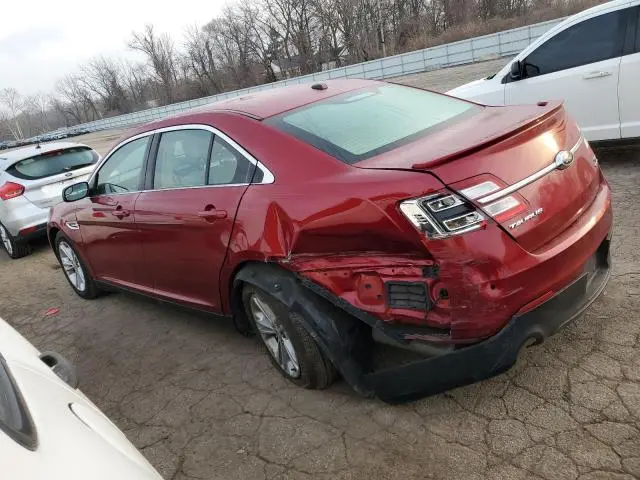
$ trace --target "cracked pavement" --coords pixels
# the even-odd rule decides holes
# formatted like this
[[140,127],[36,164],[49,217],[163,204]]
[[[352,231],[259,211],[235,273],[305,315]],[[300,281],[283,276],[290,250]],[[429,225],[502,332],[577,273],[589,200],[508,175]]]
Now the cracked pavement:
[[[640,148],[599,150],[602,167],[614,190],[613,275],[604,293],[583,316],[543,344],[526,350],[514,369],[498,377],[406,405],[392,406],[356,395],[342,380],[326,391],[305,391],[285,381],[270,364],[257,340],[240,336],[230,323],[124,293],[112,294],[86,302],[72,292],[45,241],[38,244],[32,256],[13,262],[0,253],[0,276],[3,280],[0,315],[41,349],[55,349],[77,365],[82,390],[118,425],[166,479],[415,479],[466,479],[629,480],[640,477],[640,228],[636,211],[640,181]],[[60,307],[57,316],[43,316],[50,307]]]

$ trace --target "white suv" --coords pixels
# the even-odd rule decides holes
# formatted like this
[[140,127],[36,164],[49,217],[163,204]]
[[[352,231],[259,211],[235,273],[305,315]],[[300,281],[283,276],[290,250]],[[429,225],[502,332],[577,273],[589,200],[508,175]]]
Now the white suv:
[[491,105],[511,105],[558,99],[564,100],[566,108],[579,125],[587,139],[593,141],[622,139],[640,137],[640,0],[616,0],[581,12],[563,21],[534,42],[497,73],[485,79],[472,82],[447,92],[451,95]]
[[30,250],[28,240],[34,237],[46,235],[46,227],[50,207],[62,200],[62,190],[67,186],[87,179],[100,158],[99,154],[86,145],[70,142],[57,142],[47,144],[30,146],[10,151],[0,152],[0,236],[1,244],[11,258],[18,258],[28,254]]

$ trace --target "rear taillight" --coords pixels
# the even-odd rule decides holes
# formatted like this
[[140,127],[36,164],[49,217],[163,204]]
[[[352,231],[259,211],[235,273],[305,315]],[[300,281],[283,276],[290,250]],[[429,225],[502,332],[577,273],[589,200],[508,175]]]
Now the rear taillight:
[[401,202],[399,207],[401,211],[414,226],[431,238],[442,238],[467,232],[481,228],[485,223],[485,216],[471,204],[453,193],[445,193],[405,201]]
[[[470,200],[477,200],[481,206],[483,211],[493,218],[498,222],[502,222],[513,216],[526,210],[526,206],[518,200],[516,194],[501,196],[498,191],[502,189],[497,183],[489,180],[463,189],[459,192],[465,197]],[[494,201],[491,197],[498,198]]]
[[4,200],[8,200],[20,196],[24,193],[25,189],[22,185],[11,182],[5,182],[0,188],[0,199]]
[[[499,191],[503,189],[495,182],[487,180],[465,188],[459,191],[460,195],[452,193],[444,193],[405,201],[400,204],[400,209],[416,228],[424,232],[431,238],[441,238],[468,232],[482,227],[486,222],[486,218],[490,217],[500,223],[526,210],[526,206],[515,193],[504,196],[499,196]],[[476,201],[481,208],[477,208],[469,201]],[[494,201],[490,197],[498,197]]]

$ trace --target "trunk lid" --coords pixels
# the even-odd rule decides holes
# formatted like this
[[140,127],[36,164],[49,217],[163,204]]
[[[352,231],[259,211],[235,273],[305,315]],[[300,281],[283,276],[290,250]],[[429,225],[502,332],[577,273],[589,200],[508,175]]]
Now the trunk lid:
[[[451,189],[457,192],[485,182],[494,182],[502,191],[521,182],[526,184],[511,194],[523,207],[495,217],[497,222],[526,250],[533,252],[541,249],[575,221],[596,196],[600,182],[600,173],[593,152],[582,139],[578,128],[568,117],[560,102],[528,106],[506,107],[486,107],[479,113],[453,125],[389,152],[357,163],[356,167],[383,169],[409,169],[428,172],[436,176]],[[573,149],[573,162],[562,169],[553,167],[557,153]],[[485,210],[492,202],[483,202],[487,195],[471,200],[478,208]]]

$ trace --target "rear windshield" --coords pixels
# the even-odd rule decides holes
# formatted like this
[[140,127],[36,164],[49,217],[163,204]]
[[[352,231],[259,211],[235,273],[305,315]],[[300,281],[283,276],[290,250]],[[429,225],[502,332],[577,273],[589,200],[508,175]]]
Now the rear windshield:
[[12,175],[19,178],[31,180],[43,178],[56,175],[92,165],[98,160],[98,154],[89,147],[76,147],[67,149],[48,152],[19,161],[10,167],[7,171]]
[[482,107],[465,101],[414,88],[397,85],[381,85],[341,94],[285,113],[269,119],[265,122],[287,132],[345,162],[351,164],[393,149],[410,142],[435,129],[443,128],[458,120],[460,116],[472,114]]

